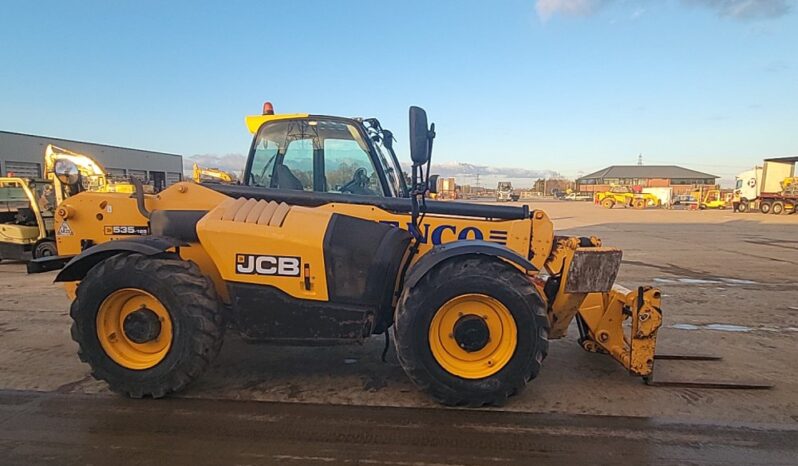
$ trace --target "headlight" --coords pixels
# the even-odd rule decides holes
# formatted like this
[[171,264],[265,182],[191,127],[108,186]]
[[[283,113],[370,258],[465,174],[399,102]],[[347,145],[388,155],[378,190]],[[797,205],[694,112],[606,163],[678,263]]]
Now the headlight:
[[79,171],[77,166],[71,161],[62,159],[56,161],[54,167],[54,171],[59,180],[63,183],[69,185],[75,184],[79,178]]

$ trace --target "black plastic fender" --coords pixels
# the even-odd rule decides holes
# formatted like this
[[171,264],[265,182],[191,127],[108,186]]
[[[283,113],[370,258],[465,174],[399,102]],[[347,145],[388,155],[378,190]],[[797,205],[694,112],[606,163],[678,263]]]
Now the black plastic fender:
[[527,271],[537,271],[538,269],[528,260],[504,245],[481,240],[461,240],[435,246],[431,251],[425,254],[409,269],[404,282],[405,287],[412,287],[428,272],[440,263],[454,257],[466,255],[485,255],[499,258],[519,266]]
[[58,274],[54,281],[59,282],[77,281],[83,279],[90,269],[103,260],[122,252],[135,253],[151,256],[160,254],[172,248],[187,245],[184,241],[170,237],[158,236],[147,236],[145,237],[111,241],[90,247],[71,259]]

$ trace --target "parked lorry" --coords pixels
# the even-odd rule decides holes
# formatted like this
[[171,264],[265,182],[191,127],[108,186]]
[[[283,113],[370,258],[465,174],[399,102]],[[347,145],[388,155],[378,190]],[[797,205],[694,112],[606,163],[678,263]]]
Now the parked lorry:
[[446,199],[451,200],[455,200],[458,198],[456,181],[454,177],[440,177],[436,179],[437,192],[430,196],[433,198],[442,200]]
[[497,202],[508,201],[519,201],[520,196],[513,191],[512,183],[508,181],[499,181],[497,187],[496,194],[496,198]]
[[798,182],[796,182],[796,174],[795,165],[798,161],[798,157],[784,157],[765,159],[763,165],[740,173],[736,178],[736,184],[732,203],[736,212],[747,212],[757,210],[762,213],[785,214],[795,212],[798,205]]

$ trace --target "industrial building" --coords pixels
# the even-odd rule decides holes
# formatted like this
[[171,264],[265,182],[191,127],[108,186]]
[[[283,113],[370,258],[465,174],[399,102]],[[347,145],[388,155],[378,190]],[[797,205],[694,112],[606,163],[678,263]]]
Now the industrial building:
[[614,165],[576,179],[577,191],[590,193],[606,191],[613,185],[649,187],[671,187],[674,195],[689,193],[697,187],[715,187],[718,176],[697,171],[673,165]]
[[45,148],[50,144],[90,156],[102,164],[111,177],[120,178],[136,177],[147,183],[151,183],[157,190],[181,180],[183,175],[182,156],[174,154],[69,140],[4,131],[0,131],[0,173],[4,176],[15,176],[24,178],[39,179],[44,178],[42,172]]

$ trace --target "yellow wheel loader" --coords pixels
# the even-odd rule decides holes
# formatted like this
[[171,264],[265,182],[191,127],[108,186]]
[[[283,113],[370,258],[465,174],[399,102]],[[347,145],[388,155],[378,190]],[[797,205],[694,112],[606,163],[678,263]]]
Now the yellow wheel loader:
[[71,300],[72,336],[79,346],[79,357],[91,366],[93,376],[107,382],[112,390],[134,397],[161,397],[181,390],[202,374],[220,350],[225,329],[231,329],[247,340],[291,344],[358,342],[372,335],[385,334],[393,327],[399,363],[413,382],[437,401],[449,405],[480,406],[502,404],[538,375],[552,339],[562,338],[575,318],[584,350],[610,355],[632,374],[650,379],[654,366],[656,335],[662,321],[660,290],[646,285],[630,290],[614,284],[623,253],[593,237],[559,236],[545,211],[521,207],[434,201],[426,198],[436,182],[428,175],[434,130],[422,109],[410,107],[410,146],[413,181],[407,186],[393,147],[393,135],[376,120],[303,114],[276,114],[268,103],[262,114],[245,118],[254,137],[241,185],[178,183],[155,195],[83,192],[68,199],[57,208],[58,257],[31,262],[29,272],[45,270],[66,263],[55,279],[64,283]]

